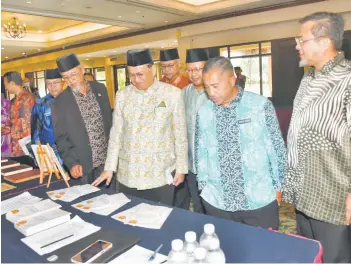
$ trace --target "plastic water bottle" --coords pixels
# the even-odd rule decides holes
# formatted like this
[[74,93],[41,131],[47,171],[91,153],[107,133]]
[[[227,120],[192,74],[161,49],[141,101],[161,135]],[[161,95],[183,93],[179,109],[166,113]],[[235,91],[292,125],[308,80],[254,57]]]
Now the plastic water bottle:
[[220,242],[218,239],[214,239],[210,241],[209,248],[206,259],[207,260],[209,264],[225,264],[225,257],[224,253],[220,248]]
[[195,260],[191,263],[198,264],[207,264],[208,262],[206,261],[206,257],[207,253],[205,248],[201,247],[199,247],[195,249]]
[[213,224],[205,224],[204,227],[204,233],[201,235],[200,240],[200,246],[205,248],[207,250],[209,249],[209,245],[211,241],[215,239],[215,240],[219,240],[219,239],[215,232],[215,228]]
[[196,240],[196,233],[192,231],[189,231],[185,233],[185,239],[184,248],[188,256],[188,259],[189,263],[192,263],[195,258],[195,249],[199,247],[199,245],[197,241]]
[[186,252],[183,247],[183,241],[179,239],[176,239],[172,241],[172,249],[169,254],[168,256],[167,263],[170,264],[178,264],[182,263],[183,264],[188,262],[188,257]]

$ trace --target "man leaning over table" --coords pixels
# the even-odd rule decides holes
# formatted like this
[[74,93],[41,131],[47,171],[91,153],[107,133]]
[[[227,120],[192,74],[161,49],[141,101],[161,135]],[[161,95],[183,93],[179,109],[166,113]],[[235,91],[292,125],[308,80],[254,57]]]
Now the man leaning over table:
[[[151,56],[149,48],[142,50],[131,50],[127,52],[127,63],[131,84],[116,94],[116,101],[113,116],[113,124],[110,134],[105,170],[92,185],[97,185],[104,181],[108,184],[113,176],[113,172],[117,170],[117,175],[119,191],[123,193],[166,204],[172,205],[175,188],[184,181],[184,176],[188,171],[188,163],[185,112],[182,91],[174,86],[155,80],[156,69]],[[176,171],[173,180],[172,171]]]

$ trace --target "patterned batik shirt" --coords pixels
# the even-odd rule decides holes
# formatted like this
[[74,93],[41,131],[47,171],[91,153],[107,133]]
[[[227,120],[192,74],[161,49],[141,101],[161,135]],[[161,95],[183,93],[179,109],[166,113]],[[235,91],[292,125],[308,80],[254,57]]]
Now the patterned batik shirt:
[[286,179],[283,191],[283,199],[295,205],[298,210],[315,219],[338,225],[344,225],[346,216],[345,205],[345,200],[347,193],[351,193],[351,63],[345,59],[342,53],[328,63],[319,71],[315,71],[312,67],[305,75],[295,98],[293,112],[288,135],[288,167]]
[[146,91],[140,90],[131,85],[117,92],[115,106],[113,116],[113,123],[110,135],[108,151],[105,167],[105,170],[113,171],[117,171],[117,177],[119,182],[128,187],[140,190],[152,189],[169,184],[169,177],[174,169],[177,173],[188,174],[188,145],[186,133],[186,125],[184,103],[182,91],[174,86],[159,81],[155,81]]
[[104,164],[107,152],[107,141],[104,129],[104,125],[100,107],[94,93],[93,93],[89,83],[87,81],[87,94],[85,95],[72,89],[75,98],[82,116],[88,136],[92,153],[93,167],[95,168],[103,164]]
[[31,135],[31,117],[32,109],[35,102],[34,95],[23,89],[21,93],[14,98],[11,102],[11,156],[14,157],[24,156],[25,155],[19,143],[19,140]]
[[246,92],[239,88],[239,93],[229,106],[218,106],[211,101],[202,106],[198,112],[195,138],[197,177],[202,198],[211,205],[219,209],[232,212],[252,210],[264,207],[276,199],[275,192],[281,190],[286,168],[286,150],[273,105],[267,98],[250,92]]

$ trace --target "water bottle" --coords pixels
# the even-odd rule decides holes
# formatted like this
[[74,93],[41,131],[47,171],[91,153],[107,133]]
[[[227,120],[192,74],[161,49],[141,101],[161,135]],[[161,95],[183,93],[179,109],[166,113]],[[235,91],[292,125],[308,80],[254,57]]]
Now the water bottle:
[[194,252],[195,258],[195,260],[191,263],[198,264],[208,264],[208,262],[206,260],[206,253],[207,255],[206,249],[202,247],[199,247],[195,249],[195,254]]
[[218,240],[219,240],[218,237],[215,232],[215,228],[213,224],[205,224],[204,227],[204,233],[201,235],[200,240],[200,246],[205,248],[207,250],[209,249],[209,245],[210,243],[213,239]]
[[196,240],[196,233],[192,231],[190,231],[185,233],[185,239],[184,248],[187,253],[188,257],[189,264],[190,263],[192,263],[195,257],[194,254],[195,249],[199,247],[199,245],[197,241]]
[[217,239],[212,239],[209,245],[209,248],[206,259],[207,260],[209,264],[225,264],[225,257],[224,253],[220,248],[220,241]]
[[179,239],[176,239],[172,241],[172,249],[169,254],[168,256],[167,263],[170,264],[183,264],[188,262],[188,257],[186,252],[183,247],[183,241]]

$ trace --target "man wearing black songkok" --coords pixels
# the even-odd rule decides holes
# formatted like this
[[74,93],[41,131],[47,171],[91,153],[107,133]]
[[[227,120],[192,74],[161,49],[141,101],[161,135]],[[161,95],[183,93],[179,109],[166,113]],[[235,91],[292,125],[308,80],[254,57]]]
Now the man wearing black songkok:
[[[55,137],[58,150],[64,162],[65,166],[69,168],[71,176],[78,181],[79,184],[90,184],[101,174],[106,157],[109,133],[112,123],[111,109],[108,98],[106,88],[103,84],[96,82],[87,82],[84,78],[84,68],[75,54],[69,54],[56,59],[58,69],[68,86],[54,101],[51,106]],[[111,184],[111,188],[115,189],[115,184]]]

